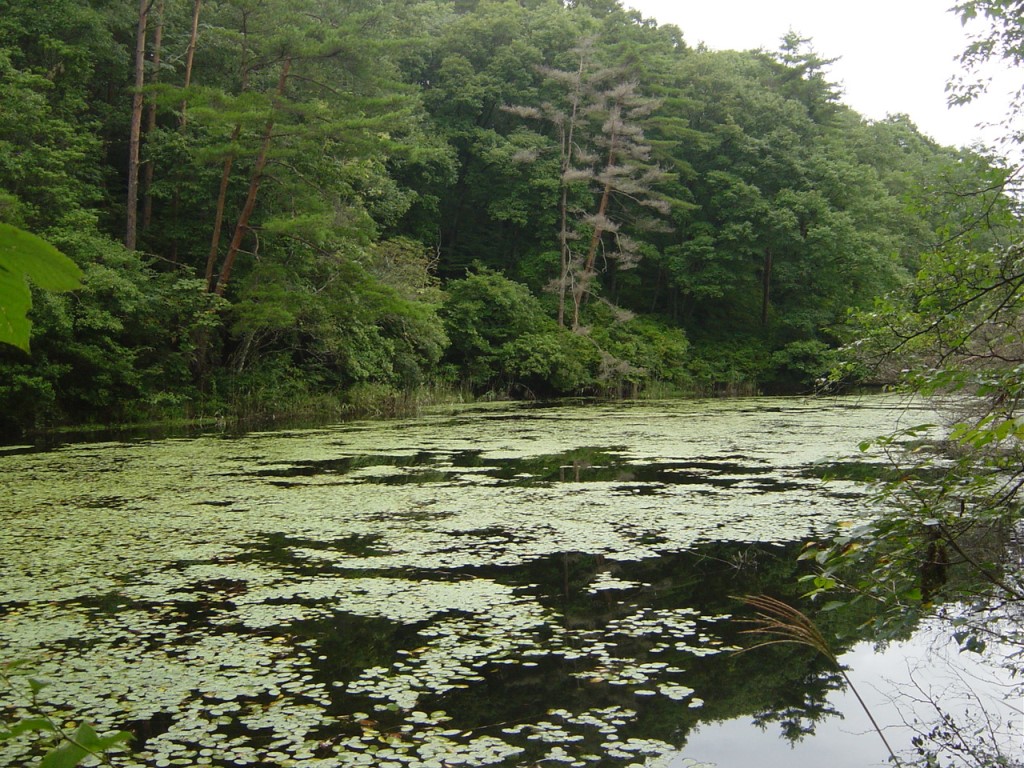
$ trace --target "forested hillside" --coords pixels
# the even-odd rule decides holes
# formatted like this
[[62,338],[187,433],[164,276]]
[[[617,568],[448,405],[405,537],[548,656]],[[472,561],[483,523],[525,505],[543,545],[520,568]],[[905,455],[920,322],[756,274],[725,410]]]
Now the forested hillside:
[[[71,293],[34,295],[31,353],[0,349],[0,428],[7,434],[58,423],[377,406],[437,390],[518,396],[631,395],[642,392],[797,391],[811,387],[842,338],[847,312],[906,282],[935,248],[981,219],[997,226],[1009,203],[983,191],[997,188],[1005,172],[977,151],[938,146],[902,116],[869,123],[843,103],[826,55],[792,34],[773,52],[716,52],[690,46],[685,30],[659,25],[609,0],[8,0],[0,17],[0,221],[42,236],[82,267],[84,287]],[[976,234],[963,247],[986,249],[988,235]]]

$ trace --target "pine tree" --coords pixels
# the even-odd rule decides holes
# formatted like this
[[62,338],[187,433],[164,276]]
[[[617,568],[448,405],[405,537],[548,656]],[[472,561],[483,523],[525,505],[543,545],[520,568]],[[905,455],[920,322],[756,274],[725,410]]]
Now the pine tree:
[[[596,293],[598,276],[610,267],[627,270],[636,264],[641,255],[629,233],[659,227],[658,221],[643,211],[666,215],[671,207],[658,193],[658,185],[670,177],[651,160],[651,148],[644,135],[643,122],[659,105],[659,101],[643,96],[637,82],[625,76],[621,69],[601,67],[595,60],[592,41],[584,41],[572,52],[579,65],[572,71],[546,67],[539,70],[554,97],[539,108],[513,107],[509,110],[525,118],[540,119],[553,128],[559,152],[559,234],[560,269],[557,283],[559,324],[566,325],[567,299],[572,298],[572,329],[581,327],[580,311],[587,297]],[[586,242],[585,250],[575,246]]]

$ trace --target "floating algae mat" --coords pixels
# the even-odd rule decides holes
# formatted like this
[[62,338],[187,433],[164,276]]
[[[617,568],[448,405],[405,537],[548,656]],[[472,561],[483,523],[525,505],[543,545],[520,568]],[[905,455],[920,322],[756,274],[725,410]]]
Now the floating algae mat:
[[[64,722],[86,717],[102,731],[123,727],[136,733],[131,752],[114,764],[150,766],[372,766],[422,768],[453,766],[684,766],[686,736],[700,722],[793,709],[794,689],[812,720],[836,680],[817,660],[794,650],[781,668],[752,653],[736,656],[735,593],[794,590],[799,546],[832,523],[865,513],[862,487],[844,479],[822,483],[820,466],[884,461],[878,456],[848,458],[861,440],[927,419],[893,398],[769,399],[550,407],[496,405],[433,413],[416,419],[244,435],[66,445],[52,450],[0,449],[0,655],[29,660],[34,675],[53,682],[40,695],[40,706]],[[0,691],[0,721],[26,711],[23,690]],[[31,747],[19,741],[0,744],[0,765],[17,764]]]

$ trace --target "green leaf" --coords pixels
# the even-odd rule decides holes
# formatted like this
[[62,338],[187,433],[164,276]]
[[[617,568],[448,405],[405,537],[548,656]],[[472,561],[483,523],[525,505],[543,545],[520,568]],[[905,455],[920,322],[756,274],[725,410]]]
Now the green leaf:
[[12,226],[0,223],[0,266],[12,273],[28,276],[38,287],[48,290],[59,291],[75,290],[80,284],[82,273],[76,264],[50,244],[41,238]]
[[8,740],[24,733],[35,732],[51,732],[55,731],[55,727],[51,721],[42,717],[34,717],[30,718],[25,718],[15,723],[7,730],[0,733],[0,741]]
[[66,742],[49,751],[40,761],[39,768],[74,768],[86,757],[90,754],[89,751],[78,745],[70,742]]
[[87,723],[82,723],[67,741],[46,754],[40,763],[38,768],[73,768],[89,755],[101,755],[116,745],[128,741],[132,736],[129,732],[121,731],[102,737]]
[[1017,426],[1015,420],[1009,419],[998,425],[994,430],[994,436],[997,441],[1002,441],[1015,432]]
[[29,348],[29,337],[31,324],[26,315],[31,307],[31,296],[26,278],[30,279],[35,285],[46,290],[61,291],[72,290],[80,286],[82,273],[72,261],[43,239],[7,224],[0,224],[0,341],[16,346],[27,352]]
[[56,731],[53,723],[45,718],[25,718],[14,723],[6,733],[1,738],[8,738],[22,734],[31,732],[38,733],[44,731]]
[[828,590],[832,589],[836,586],[836,582],[834,579],[820,575],[815,577],[813,584],[820,590]]
[[82,723],[71,738],[94,754],[100,754],[105,752],[115,745],[127,741],[132,738],[132,734],[124,731],[115,732],[106,736],[99,736],[88,723]]
[[23,277],[17,277],[0,266],[0,341],[16,346],[27,352],[29,351],[28,343],[31,325],[26,314],[31,307],[31,294]]
[[809,546],[797,556],[797,560],[800,561],[812,559],[816,558],[820,551],[816,546]]

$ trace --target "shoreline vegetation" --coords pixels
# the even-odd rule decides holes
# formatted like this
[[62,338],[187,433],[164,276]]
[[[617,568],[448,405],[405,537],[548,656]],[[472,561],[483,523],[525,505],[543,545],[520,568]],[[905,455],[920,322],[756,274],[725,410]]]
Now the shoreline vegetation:
[[[445,387],[425,387],[409,392],[369,387],[337,395],[309,395],[290,401],[270,401],[257,399],[245,402],[239,410],[182,412],[152,413],[148,417],[130,421],[56,424],[25,430],[16,435],[5,435],[0,442],[0,448],[25,440],[44,443],[72,436],[76,439],[127,434],[151,434],[155,436],[190,435],[217,430],[236,432],[271,429],[312,428],[351,421],[414,418],[426,409],[435,410],[450,406],[527,402],[559,404],[579,404],[637,400],[688,400],[759,397],[763,394],[753,385],[738,385],[717,391],[707,392],[680,389],[674,386],[655,384],[631,397],[589,395],[552,398],[517,398],[505,393],[491,392],[475,395],[463,388]],[[813,393],[791,394],[795,397],[810,397]]]
[[[32,296],[16,270],[4,286],[30,314],[15,347],[0,346],[0,434],[13,435],[69,424],[143,422],[177,416],[227,418],[270,412],[390,413],[451,391],[475,398],[633,397],[648,392],[780,394],[813,390],[852,337],[851,316],[911,284],[928,257],[950,241],[979,259],[1015,226],[1015,203],[1002,189],[1012,174],[1000,158],[982,149],[940,146],[902,115],[871,121],[849,108],[814,42],[789,33],[774,51],[714,51],[690,44],[685,31],[604,0],[471,0],[444,6],[432,0],[336,3],[319,0],[90,2],[10,0],[0,24],[0,226],[36,235],[74,264],[77,287],[28,272]],[[843,371],[853,383],[875,376],[864,366]]]

